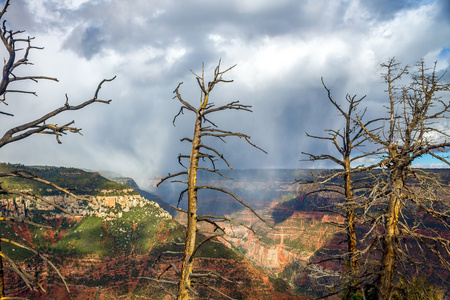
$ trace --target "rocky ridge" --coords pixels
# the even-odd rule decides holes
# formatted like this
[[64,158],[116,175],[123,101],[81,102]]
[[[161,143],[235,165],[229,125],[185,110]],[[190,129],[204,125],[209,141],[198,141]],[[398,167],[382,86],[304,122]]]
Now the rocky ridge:
[[[123,212],[128,212],[130,208],[143,206],[150,203],[156,207],[160,207],[158,203],[149,200],[135,193],[134,189],[128,189],[123,191],[124,195],[110,196],[94,196],[86,195],[80,196],[87,200],[80,200],[72,196],[65,195],[49,196],[45,197],[49,202],[58,205],[56,206],[43,202],[38,202],[20,196],[15,198],[6,198],[0,199],[0,205],[3,211],[13,212],[17,215],[23,215],[24,211],[29,210],[37,210],[45,212],[52,215],[52,218],[56,218],[67,217],[66,213],[57,208],[58,206],[68,210],[75,216],[79,217],[92,216],[103,218],[109,218],[122,217]],[[166,218],[172,218],[168,212],[162,210],[160,216]],[[104,194],[110,194],[112,191],[103,191]],[[111,208],[116,208],[114,212]]]

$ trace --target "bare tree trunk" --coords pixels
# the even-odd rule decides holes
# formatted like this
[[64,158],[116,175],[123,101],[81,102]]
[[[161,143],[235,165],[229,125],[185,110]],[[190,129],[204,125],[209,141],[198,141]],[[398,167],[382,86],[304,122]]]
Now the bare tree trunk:
[[392,293],[396,283],[394,281],[397,269],[397,255],[398,257],[397,249],[399,248],[398,241],[398,224],[401,207],[401,197],[404,184],[403,176],[402,176],[401,171],[394,170],[392,177],[393,191],[389,198],[389,199],[384,228],[385,232],[382,241],[382,249],[383,253],[381,263],[382,261],[382,267],[378,287],[378,299],[383,300],[391,299]]
[[355,219],[354,204],[352,203],[353,199],[352,179],[351,176],[350,157],[345,157],[345,168],[348,172],[345,176],[345,198],[348,205],[346,215],[347,236],[348,244],[349,266],[353,274],[356,275],[358,271],[358,266],[356,254],[357,252],[357,245]]
[[184,253],[178,286],[177,300],[182,300],[189,299],[189,287],[191,286],[190,275],[192,273],[193,263],[193,259],[192,255],[194,254],[196,240],[197,218],[197,172],[199,161],[199,151],[201,143],[201,122],[203,109],[200,109],[197,114],[190,158],[190,165],[188,175],[188,206],[186,239],[185,242]]
[[[201,101],[198,109],[193,106],[183,99],[179,91],[182,81],[174,91],[175,97],[182,105],[178,113],[174,118],[173,123],[185,111],[191,111],[196,115],[193,138],[186,137],[180,140],[190,142],[192,147],[190,154],[178,154],[178,162],[186,170],[174,174],[170,174],[160,181],[157,186],[168,179],[180,176],[187,176],[187,180],[176,180],[172,181],[186,184],[187,188],[182,191],[179,196],[180,202],[186,192],[188,196],[188,210],[178,209],[187,214],[187,226],[185,235],[184,253],[180,272],[172,263],[166,270],[172,267],[178,276],[178,282],[166,279],[166,283],[177,284],[177,296],[167,291],[173,298],[186,300],[190,298],[190,293],[196,293],[191,284],[191,279],[193,275],[194,256],[199,247],[213,238],[223,236],[225,232],[221,225],[216,224],[216,220],[228,220],[234,223],[235,221],[224,216],[197,215],[198,197],[198,189],[204,189],[215,190],[226,194],[247,208],[261,220],[265,222],[254,210],[243,202],[232,193],[222,188],[211,186],[197,186],[197,170],[201,170],[223,176],[216,167],[216,162],[221,161],[231,168],[231,166],[221,153],[213,147],[202,144],[202,137],[209,137],[205,139],[218,138],[223,142],[226,137],[237,137],[245,139],[250,145],[266,153],[265,151],[250,142],[250,136],[237,132],[228,131],[220,129],[207,117],[210,113],[228,110],[241,110],[251,112],[251,106],[240,104],[236,101],[217,107],[212,103],[208,103],[210,93],[216,84],[223,82],[228,83],[233,81],[223,79],[223,75],[235,66],[230,67],[224,71],[220,71],[220,61],[214,71],[214,77],[212,81],[205,81],[204,72],[204,65],[202,65],[202,72],[200,76],[191,71],[195,76],[201,91]],[[200,286],[204,286],[216,292],[229,299],[232,299],[208,283],[204,283],[202,279],[222,277],[205,270],[197,270],[194,283]],[[213,225],[215,229],[211,236],[196,245],[197,226],[198,222],[206,222]],[[189,168],[183,164],[184,159],[189,159]],[[202,127],[202,123],[207,123],[212,126]],[[206,162],[206,167],[198,164]],[[163,275],[165,271],[157,278],[158,281]]]
[[347,232],[348,244],[349,262],[350,268],[355,275],[358,271],[358,267],[356,255],[357,249],[356,231],[355,226],[355,218],[354,209],[352,208],[348,210],[346,217],[347,227],[348,225]]
[[[355,196],[355,191],[363,191],[367,189],[361,178],[355,184],[351,174],[364,172],[376,167],[377,165],[371,165],[365,166],[360,163],[359,160],[369,156],[377,156],[378,150],[366,152],[361,152],[358,148],[363,147],[368,139],[365,135],[365,127],[380,120],[374,119],[364,123],[355,122],[353,115],[359,119],[357,108],[366,96],[357,99],[357,95],[352,96],[347,94],[345,99],[349,107],[343,108],[333,99],[331,92],[322,79],[322,83],[328,94],[328,99],[340,113],[341,117],[346,121],[343,130],[327,129],[327,136],[316,136],[307,134],[306,136],[322,140],[327,140],[332,143],[341,156],[335,156],[331,154],[324,154],[316,155],[308,153],[302,153],[309,156],[309,160],[313,161],[318,160],[330,160],[344,169],[321,177],[320,180],[308,181],[311,183],[320,183],[319,189],[315,190],[316,193],[323,192],[333,192],[345,197],[343,208],[339,208],[340,204],[337,205],[339,215],[345,216],[345,221],[343,225],[345,229],[347,249],[343,256],[339,255],[334,258],[340,260],[344,257],[344,267],[345,279],[335,285],[343,295],[343,299],[351,299],[360,287],[360,278],[358,275],[360,271],[358,244],[356,233],[357,214],[354,212],[360,204],[360,196]],[[363,116],[365,110],[359,113]],[[358,166],[352,168],[353,163]]]
[[397,239],[397,235],[396,233],[397,229],[397,225],[399,210],[399,202],[397,196],[392,196],[389,201],[389,207],[388,216],[386,220],[385,227],[386,232],[383,238],[382,244],[383,250],[382,263],[382,267],[379,284],[378,291],[378,299],[390,299],[395,284],[394,279],[396,271],[397,258],[396,257]]
[[[4,289],[4,278],[3,265],[3,261],[1,254],[0,256],[0,298],[4,297],[5,296]],[[0,246],[0,255],[1,253],[2,255],[1,243]]]

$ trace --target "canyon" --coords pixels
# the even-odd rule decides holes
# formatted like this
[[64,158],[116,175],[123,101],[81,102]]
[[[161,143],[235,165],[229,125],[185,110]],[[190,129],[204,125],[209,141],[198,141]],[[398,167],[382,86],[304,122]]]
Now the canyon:
[[[10,224],[2,224],[2,239],[9,240],[16,239],[26,246],[36,248],[42,255],[36,255],[16,245],[2,242],[2,251],[14,260],[17,268],[37,280],[36,284],[42,287],[30,290],[20,277],[9,269],[5,268],[6,294],[11,297],[25,297],[31,299],[110,299],[168,299],[164,290],[174,290],[172,286],[161,287],[161,283],[157,283],[147,278],[155,278],[162,273],[174,280],[176,275],[172,270],[167,270],[167,266],[180,266],[180,244],[183,240],[183,228],[169,213],[160,208],[160,205],[141,196],[133,189],[123,184],[112,189],[91,186],[90,194],[86,194],[86,188],[80,196],[84,201],[65,195],[55,195],[54,191],[39,187],[27,188],[20,183],[21,190],[38,191],[54,204],[51,205],[25,197],[4,197],[0,199],[2,206],[1,215],[14,215],[17,221]],[[239,254],[215,241],[206,245],[198,252],[197,267],[221,274],[226,280],[212,279],[209,284],[220,291],[237,299],[297,299],[285,285],[282,289],[263,271],[257,268]],[[207,286],[197,286],[199,294],[197,299],[208,299],[219,294]],[[94,176],[99,181],[98,175],[73,171],[68,174],[73,177],[77,174],[85,177]],[[144,194],[158,201],[158,196],[141,191]],[[71,215],[61,212],[58,207],[69,210]],[[65,279],[70,295],[66,288],[61,278]],[[26,222],[24,216],[33,223]]]
[[[49,172],[54,179],[60,178],[62,173],[69,177],[68,184],[78,186],[77,193],[84,201],[37,186],[31,188],[19,185],[22,190],[38,191],[48,199],[73,214],[67,215],[54,206],[19,197],[0,197],[2,215],[10,213],[16,216],[26,216],[36,223],[44,222],[47,227],[41,228],[19,221],[2,227],[2,238],[19,240],[36,248],[55,265],[67,283],[73,299],[170,299],[167,293],[174,292],[174,285],[153,281],[164,273],[164,280],[176,280],[175,268],[179,269],[181,245],[184,239],[184,215],[171,206],[185,207],[185,199],[178,203],[180,190],[168,184],[148,191],[141,190],[131,178],[113,178],[109,181],[98,174],[75,170],[40,168],[41,173]],[[215,186],[227,189],[253,208],[260,218],[232,198],[217,192],[199,191],[199,213],[228,218],[217,222],[225,231],[223,238],[215,238],[201,247],[196,258],[196,267],[213,271],[230,280],[210,279],[206,286],[196,285],[199,292],[195,299],[221,298],[209,285],[236,299],[309,299],[324,292],[309,276],[308,263],[319,259],[328,251],[343,251],[342,232],[343,217],[324,209],[341,200],[334,193],[308,194],[307,186],[291,183],[297,178],[310,176],[307,170],[234,170],[225,174],[235,180],[199,175],[199,184]],[[7,295],[32,299],[71,299],[57,271],[42,258],[2,242],[2,250],[15,260],[20,268],[35,276],[43,289],[30,290],[19,276],[9,269],[5,269]],[[211,236],[212,227],[203,222],[201,240]],[[89,187],[83,187],[82,182],[89,182]]]
[[[297,264],[306,265],[312,255],[329,241],[338,232],[338,228],[343,222],[344,218],[333,213],[316,211],[317,206],[325,206],[337,200],[335,195],[319,195],[302,196],[304,187],[299,184],[292,184],[297,176],[308,177],[309,173],[305,170],[271,170],[265,173],[260,170],[236,170],[227,172],[223,175],[234,179],[220,178],[214,178],[204,175],[199,177],[198,184],[204,186],[213,186],[223,188],[238,196],[241,200],[254,209],[265,222],[263,222],[249,210],[227,195],[213,191],[200,191],[199,196],[199,214],[222,216],[232,219],[236,222],[233,226],[230,222],[217,222],[221,227],[225,228],[227,238],[223,243],[239,252],[257,267],[265,269],[270,274],[275,275],[283,272],[286,266],[290,264]],[[164,187],[156,191],[163,201],[185,209],[183,201],[179,203],[174,201],[178,196],[179,191],[170,187]],[[184,215],[175,211],[174,217],[180,224],[185,224]],[[243,224],[246,226],[236,226],[237,223]],[[204,230],[209,229],[206,224]]]

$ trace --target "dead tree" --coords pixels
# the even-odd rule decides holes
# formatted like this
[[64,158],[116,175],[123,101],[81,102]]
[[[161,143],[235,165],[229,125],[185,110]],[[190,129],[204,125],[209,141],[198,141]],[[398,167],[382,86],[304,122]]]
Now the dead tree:
[[[209,277],[211,272],[194,273],[194,256],[197,250],[203,243],[196,244],[198,227],[198,222],[207,222],[214,225],[218,233],[224,233],[224,229],[215,222],[219,220],[234,221],[226,217],[197,215],[198,197],[198,191],[206,189],[218,191],[227,194],[250,210],[262,220],[253,209],[240,200],[236,195],[220,187],[208,186],[202,186],[197,183],[197,175],[199,170],[222,175],[216,167],[216,161],[221,161],[231,168],[231,166],[220,151],[204,143],[209,138],[216,138],[224,142],[224,138],[233,137],[242,138],[252,146],[260,150],[265,151],[250,142],[250,136],[237,132],[228,131],[220,129],[209,117],[213,113],[229,110],[239,110],[251,112],[251,106],[241,104],[237,101],[216,107],[210,100],[210,95],[215,86],[220,83],[228,83],[233,81],[223,79],[223,75],[235,66],[220,71],[220,60],[218,65],[215,69],[213,78],[210,82],[205,82],[204,70],[203,66],[201,76],[193,73],[201,90],[200,105],[196,108],[182,98],[179,90],[182,83],[176,86],[174,99],[178,100],[181,104],[180,110],[173,120],[174,124],[177,117],[185,111],[195,113],[195,124],[192,138],[186,137],[180,140],[191,143],[191,151],[189,155],[179,154],[178,160],[184,171],[169,175],[161,180],[158,185],[169,179],[180,176],[187,176],[187,180],[176,180],[172,181],[186,184],[187,188],[180,193],[180,201],[187,192],[188,202],[187,219],[186,238],[181,269],[175,271],[179,277],[178,283],[177,299],[189,299],[189,291],[193,292],[192,283],[196,283],[202,285],[200,280],[205,277]],[[188,160],[190,164],[186,167],[182,160]],[[218,292],[214,287],[207,285],[206,287]],[[209,164],[203,167],[203,162]],[[224,297],[231,298],[221,293]]]
[[[33,63],[29,60],[30,51],[43,49],[43,48],[32,45],[33,37],[22,37],[24,32],[20,30],[14,31],[8,28],[6,21],[4,16],[10,4],[10,0],[7,0],[0,14],[0,20],[3,20],[0,31],[0,37],[7,54],[4,63],[0,84],[0,104],[7,105],[7,95],[16,94],[29,94],[37,96],[36,92],[24,90],[19,87],[14,87],[16,83],[28,81],[38,82],[40,80],[58,81],[56,78],[38,75],[16,76],[15,72]],[[60,138],[63,135],[69,133],[76,133],[81,134],[81,128],[73,127],[74,121],[70,121],[63,125],[52,123],[51,119],[65,111],[74,110],[79,110],[93,103],[102,103],[109,104],[111,100],[103,100],[99,99],[99,92],[103,84],[113,80],[114,78],[102,80],[98,85],[92,98],[77,105],[70,105],[67,94],[62,102],[61,107],[49,112],[41,117],[5,131],[3,135],[0,139],[0,148],[10,143],[21,140],[35,134],[45,134],[55,136],[58,143],[61,143]],[[3,267],[6,260],[11,268],[19,275],[30,288],[34,288],[40,284],[29,274],[24,270],[20,269],[7,255],[1,248],[1,243],[9,243],[28,250],[36,254],[53,267],[55,266],[41,254],[36,251],[31,247],[9,239],[1,238],[0,243],[0,298],[5,296]],[[57,186],[32,174],[27,171],[19,169],[11,172],[1,173],[0,177],[13,177],[40,182],[76,198],[82,199],[68,190]],[[0,184],[0,195],[17,195],[35,201],[41,201],[57,207],[63,211],[67,211],[53,203],[38,195],[8,188]],[[23,222],[35,225],[39,225],[22,218],[18,218],[10,216],[1,216],[0,221],[9,223],[14,222]],[[0,114],[7,117],[12,117],[14,115],[2,109]],[[56,268],[54,268],[60,276]]]
[[[436,158],[445,164],[450,165],[449,159],[437,154],[447,151],[449,146],[449,128],[440,126],[439,121],[448,119],[450,105],[447,99],[442,98],[444,92],[450,92],[450,83],[442,83],[443,75],[439,76],[435,66],[427,69],[423,61],[419,62],[411,73],[408,66],[402,67],[393,58],[381,66],[387,71],[382,75],[386,83],[389,102],[387,106],[387,118],[383,128],[376,130],[368,129],[358,116],[358,123],[372,143],[377,144],[383,151],[383,158],[380,165],[381,169],[377,184],[373,187],[371,200],[367,203],[366,211],[371,214],[372,231],[377,234],[370,247],[378,249],[381,259],[380,265],[374,273],[376,277],[376,291],[379,299],[390,299],[399,285],[399,278],[411,285],[414,279],[410,275],[410,270],[416,268],[416,272],[420,273],[420,266],[429,265],[433,254],[442,267],[449,269],[450,241],[440,231],[430,227],[430,220],[439,223],[445,230],[449,230],[450,211],[448,202],[442,196],[448,193],[448,187],[442,185],[432,173],[412,168],[412,163],[421,156],[428,155]],[[410,82],[406,84],[405,77],[410,73]]]
[[[333,99],[330,89],[325,84],[322,78],[322,83],[328,95],[328,99],[331,103],[339,112],[345,123],[342,130],[329,129],[325,130],[328,136],[317,136],[306,133],[307,136],[315,139],[324,140],[330,142],[338,153],[338,155],[328,154],[320,154],[302,153],[308,156],[308,161],[327,160],[339,165],[340,169],[329,173],[321,174],[317,174],[313,180],[298,180],[299,183],[306,183],[310,193],[336,193],[342,196],[346,201],[342,204],[336,204],[338,210],[331,208],[333,212],[340,214],[345,218],[343,226],[346,232],[346,237],[347,251],[335,259],[344,259],[346,265],[349,269],[349,274],[341,274],[340,285],[334,293],[338,293],[345,289],[348,297],[358,286],[358,271],[359,267],[358,260],[358,240],[356,234],[357,217],[356,211],[368,188],[367,178],[360,176],[356,181],[352,176],[356,173],[361,173],[366,172],[376,167],[376,164],[367,166],[361,163],[357,164],[359,160],[369,157],[374,157],[378,154],[376,150],[368,151],[364,149],[367,138],[363,129],[358,123],[354,121],[355,113],[359,106],[366,96],[358,98],[354,95],[347,94],[345,99],[349,107],[343,108]],[[371,124],[381,120],[374,119],[364,124],[366,128]],[[343,282],[343,278],[348,278],[350,279]],[[362,119],[365,109],[360,115]],[[357,196],[354,192],[358,192]]]

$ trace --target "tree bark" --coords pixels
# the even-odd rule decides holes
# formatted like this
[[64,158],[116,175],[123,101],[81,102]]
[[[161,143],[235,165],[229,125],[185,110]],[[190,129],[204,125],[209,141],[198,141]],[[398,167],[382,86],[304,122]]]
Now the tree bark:
[[197,173],[199,161],[199,151],[201,143],[201,127],[202,113],[203,109],[201,109],[197,112],[190,158],[190,165],[188,173],[188,209],[186,238],[185,243],[183,259],[180,274],[180,279],[178,285],[178,289],[177,300],[182,300],[189,299],[189,287],[191,286],[190,275],[192,273],[193,263],[193,259],[192,255],[194,254],[196,239],[197,217]]
[[396,250],[398,246],[397,239],[397,225],[399,213],[399,199],[395,196],[391,196],[389,202],[388,215],[385,224],[385,229],[386,231],[382,243],[383,247],[382,266],[378,291],[378,299],[390,299],[395,284],[394,279],[396,271],[397,263]]
[[344,178],[345,184],[345,198],[347,202],[348,206],[346,216],[347,236],[348,244],[349,266],[353,274],[356,275],[358,271],[358,266],[356,254],[357,252],[357,245],[355,219],[354,204],[352,203],[353,199],[352,179],[351,176],[350,157],[345,157],[345,168],[347,172]]
[[3,263],[3,259],[2,254],[1,243],[0,246],[0,279],[0,298],[4,297],[5,296],[4,289],[4,280]]
[[382,248],[383,252],[382,257],[382,267],[378,285],[378,299],[383,300],[391,299],[392,293],[395,286],[395,280],[397,268],[398,255],[397,250],[399,246],[398,243],[398,223],[402,204],[401,201],[402,193],[405,182],[404,175],[401,169],[393,168],[391,178],[392,188],[392,192],[389,198],[389,201],[385,219],[384,234],[382,241]]

